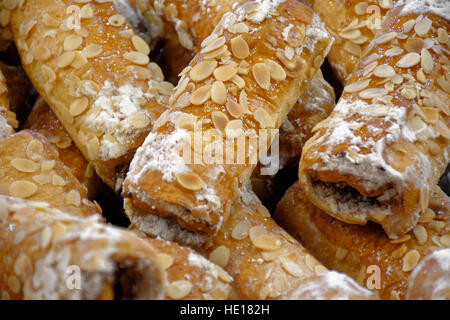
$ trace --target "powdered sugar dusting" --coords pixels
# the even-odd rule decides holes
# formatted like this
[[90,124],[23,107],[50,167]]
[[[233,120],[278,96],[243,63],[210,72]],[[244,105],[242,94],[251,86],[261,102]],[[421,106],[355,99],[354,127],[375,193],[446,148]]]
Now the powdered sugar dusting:
[[436,15],[441,16],[450,21],[450,5],[448,0],[402,0],[395,2],[395,6],[399,6],[404,5],[401,11],[400,15],[417,14],[423,14],[428,12]]
[[[324,23],[321,19],[318,14],[314,13],[312,19],[311,23],[306,26],[306,30],[304,42],[300,47],[296,49],[296,53],[299,55],[302,53],[304,48],[305,48],[311,52],[313,52],[317,42],[327,40],[330,36]],[[330,38],[333,40],[329,43],[328,47],[323,54],[325,56],[327,55],[334,41],[334,38]]]
[[326,299],[339,300],[351,300],[357,298],[372,298],[376,296],[373,293],[357,284],[353,279],[346,275],[335,271],[329,271],[318,278],[307,282],[296,290],[292,296],[295,299],[322,300]]

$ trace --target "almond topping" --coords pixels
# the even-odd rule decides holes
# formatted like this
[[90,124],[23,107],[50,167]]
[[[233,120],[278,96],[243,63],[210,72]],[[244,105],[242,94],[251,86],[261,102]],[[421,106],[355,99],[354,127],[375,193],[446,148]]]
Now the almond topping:
[[410,52],[401,58],[396,64],[397,67],[404,68],[408,68],[412,67],[416,65],[420,62],[421,58],[421,56],[415,52]]
[[98,56],[102,51],[103,50],[102,47],[96,44],[89,44],[89,45],[85,47],[82,51],[82,53],[87,59],[92,58]]
[[363,79],[365,80],[360,80],[356,82],[354,82],[346,86],[345,85],[344,91],[347,92],[351,93],[358,92],[364,89],[369,86],[371,80],[369,79]]
[[344,50],[354,55],[359,57],[361,55],[362,51],[360,45],[354,43],[349,41],[346,41],[344,44]]
[[417,240],[419,245],[424,245],[427,241],[428,237],[427,232],[424,226],[423,226],[419,224],[414,227],[413,232]]
[[216,69],[215,68],[214,75],[216,79],[216,80],[225,82],[230,80],[237,74],[237,70],[236,66],[232,65],[228,65],[226,66],[222,66]]
[[286,73],[282,66],[273,60],[268,59],[266,60],[265,61],[266,65],[270,73],[270,77],[275,80],[277,81],[281,81],[286,79]]
[[255,80],[262,89],[268,90],[270,87],[270,73],[268,68],[266,64],[264,63],[258,63],[253,66],[252,70]]
[[173,282],[168,285],[167,290],[167,296],[173,299],[181,299],[185,297],[189,294],[193,287],[192,283],[189,281],[183,280],[179,280]]
[[274,121],[268,112],[263,108],[259,108],[253,113],[255,120],[259,122],[262,129],[269,128],[273,128],[275,125]]
[[450,234],[446,234],[440,237],[440,243],[441,243],[443,247],[450,247]]
[[211,252],[209,256],[209,260],[218,265],[221,267],[226,267],[229,261],[230,257],[230,249],[222,245],[216,248]]
[[37,185],[32,182],[24,180],[20,180],[13,182],[9,187],[9,194],[14,197],[24,198],[28,198],[35,194],[38,190],[38,189]]
[[422,214],[424,214],[429,206],[429,200],[430,196],[429,191],[427,187],[423,186],[420,190],[420,209]]
[[432,23],[432,21],[428,18],[423,18],[423,19],[416,23],[414,27],[414,31],[419,35],[422,36],[428,33],[431,27]]
[[163,270],[166,270],[172,266],[174,261],[173,257],[169,255],[164,253],[160,253],[157,257],[158,257],[158,261],[160,265]]
[[38,140],[34,139],[28,143],[26,150],[26,154],[29,159],[36,161],[40,160],[42,156],[44,149],[43,143]]
[[243,115],[245,111],[243,107],[231,98],[228,98],[226,105],[227,110],[234,118],[238,118],[242,116]]
[[446,44],[447,43],[449,39],[448,34],[446,30],[442,28],[439,28],[437,34],[438,32],[438,39],[439,43],[444,44]]
[[384,33],[379,36],[380,37],[375,38],[374,42],[377,44],[383,44],[391,41],[397,37],[397,33],[395,32],[387,32],[389,33]]
[[367,2],[359,2],[355,5],[354,10],[357,15],[363,15],[367,14],[368,4]]
[[75,52],[64,52],[64,53],[60,55],[57,59],[57,67],[60,68],[64,68],[68,66],[72,63],[75,58]]
[[70,114],[75,117],[80,115],[86,110],[89,103],[89,101],[87,97],[83,97],[78,99],[77,99],[71,104],[70,109]]
[[243,128],[242,120],[232,120],[228,122],[225,128],[225,133],[227,138],[231,138],[231,139],[239,137],[242,134]]
[[268,251],[273,251],[279,249],[281,246],[281,241],[276,237],[269,234],[263,227],[259,226],[253,226],[249,231],[250,240],[251,240],[254,246],[260,249]]
[[144,39],[136,35],[131,38],[132,42],[133,45],[136,50],[137,51],[142,53],[146,55],[149,55],[150,53],[150,48]]
[[78,49],[81,45],[83,41],[83,38],[77,35],[70,35],[66,37],[64,41],[64,50],[67,51],[72,51]]
[[122,15],[117,14],[112,16],[108,19],[108,21],[112,26],[117,27],[118,27],[124,24],[126,20],[125,19]]
[[135,112],[130,115],[129,118],[128,117],[130,123],[134,128],[139,129],[143,129],[148,127],[150,123],[150,120],[148,116],[143,112]]
[[303,272],[300,266],[296,263],[290,259],[283,257],[282,257],[278,260],[280,260],[282,266],[287,272],[293,276],[298,278],[302,276],[303,274]]
[[421,64],[422,68],[425,73],[430,74],[433,70],[433,60],[431,55],[428,50],[424,48],[424,49],[421,50]]
[[246,220],[240,222],[234,226],[231,234],[232,238],[237,240],[241,240],[245,239],[248,235],[249,230],[251,226],[250,222],[249,222]]
[[183,187],[188,190],[197,191],[202,189],[203,185],[203,181],[197,174],[192,172],[193,173],[182,173],[177,175],[176,177],[179,184]]
[[34,172],[39,168],[39,165],[35,162],[31,160],[18,158],[16,159],[11,160],[11,165],[17,170],[21,172],[29,173]]
[[394,76],[396,74],[394,69],[391,66],[387,65],[378,65],[374,70],[374,75],[378,77],[385,78],[390,78]]
[[215,128],[221,132],[225,132],[225,129],[229,121],[229,120],[226,114],[220,111],[213,111],[211,117]]
[[430,124],[437,124],[439,120],[439,111],[437,108],[423,107],[422,110],[424,114],[425,118],[424,116],[425,123],[426,122]]
[[149,62],[150,61],[148,56],[140,52],[138,52],[132,51],[134,52],[130,52],[123,54],[124,58],[138,65],[147,65]]
[[204,103],[211,98],[211,90],[212,86],[210,85],[206,85],[204,86],[203,86],[194,91],[191,96],[191,100],[190,100],[193,105],[200,105]]
[[217,49],[218,48],[224,45],[226,41],[225,37],[222,36],[212,41],[199,52],[201,53],[207,53]]
[[403,258],[403,262],[402,269],[403,272],[408,272],[414,269],[415,265],[416,266],[420,259],[420,253],[416,250],[409,250],[411,251],[407,252]]
[[79,207],[81,203],[81,198],[80,193],[76,190],[71,190],[71,191],[65,194],[65,203],[69,205],[73,205],[74,206]]
[[212,86],[211,91],[211,97],[212,101],[216,103],[221,105],[225,104],[227,96],[227,93],[226,88],[223,82],[221,81],[215,81]]
[[230,42],[233,55],[238,59],[246,59],[249,55],[249,47],[246,41],[240,36],[233,38]]
[[190,71],[190,76],[193,81],[201,81],[207,78],[213,73],[217,66],[217,61],[215,60],[204,60],[198,64],[193,67]]

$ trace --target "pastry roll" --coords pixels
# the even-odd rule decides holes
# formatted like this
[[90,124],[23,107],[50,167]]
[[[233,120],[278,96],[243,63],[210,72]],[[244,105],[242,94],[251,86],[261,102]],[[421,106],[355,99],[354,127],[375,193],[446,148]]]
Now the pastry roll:
[[341,83],[345,84],[348,78],[352,73],[369,44],[381,27],[381,23],[386,13],[394,5],[392,4],[399,1],[387,0],[379,0],[361,1],[349,0],[345,1],[339,0],[304,0],[323,20],[335,40],[327,58],[333,70],[338,77]]
[[[205,255],[212,261],[221,266],[235,279],[232,283],[235,299],[325,299],[329,295],[340,293],[346,299],[357,297],[366,299],[375,297],[376,295],[365,290],[348,277],[329,271],[320,263],[300,244],[272,220],[269,213],[252,191],[246,191],[233,207],[230,217],[218,233],[212,240],[213,244],[205,251]],[[349,291],[342,290],[340,283],[350,283]]]
[[450,98],[448,22],[448,7],[440,7],[440,1],[416,1],[407,3],[399,2],[387,14],[382,31],[371,43],[344,89],[344,92],[330,117],[315,127],[315,134],[306,144],[303,150],[299,171],[300,186],[313,204],[339,220],[353,224],[364,224],[371,220],[380,224],[391,239],[400,238],[417,224],[419,213],[427,208],[431,190],[445,170],[450,158],[450,114],[448,102]]
[[46,202],[37,202],[0,195],[0,275],[0,295],[2,299],[78,299],[161,299],[165,295],[163,262],[154,247],[131,232],[100,223],[98,214],[88,217],[77,217],[49,207]]
[[220,300],[227,299],[230,294],[232,277],[220,267],[205,258],[190,248],[179,245],[173,242],[157,239],[148,238],[145,234],[141,233],[135,226],[131,225],[129,229],[144,238],[155,248],[158,250],[161,261],[164,261],[163,267],[166,275],[166,300],[200,300],[209,299]]
[[42,134],[28,130],[23,130],[0,141],[0,194],[37,201],[47,202],[54,208],[59,209],[77,216],[86,216],[101,212],[100,207],[88,200],[86,187],[82,186],[72,173],[59,158],[59,153]]
[[[155,214],[164,219],[170,219],[182,228],[197,234],[205,239],[215,234],[227,217],[231,206],[240,194],[241,186],[247,183],[259,157],[256,148],[250,147],[240,151],[241,158],[235,159],[237,148],[233,141],[238,137],[265,140],[269,143],[260,143],[263,147],[259,154],[266,152],[271,141],[271,135],[280,125],[303,90],[303,84],[309,81],[320,66],[332,42],[317,15],[296,1],[287,1],[280,3],[274,1],[265,3],[253,2],[239,6],[224,15],[212,34],[203,41],[201,50],[185,70],[170,100],[171,110],[162,115],[133,160],[125,182],[123,196],[132,200],[134,206],[148,212],[148,226],[143,220],[139,227],[144,227],[146,233],[157,235],[162,230],[154,227]],[[200,147],[190,136],[202,136]],[[133,215],[128,213],[131,222],[136,224]]]
[[422,260],[417,266],[411,274],[409,281],[409,285],[407,294],[407,298],[413,300],[450,300],[450,249],[442,249],[435,251]]
[[24,2],[14,2],[11,14],[11,25],[15,42],[22,60],[24,68],[40,95],[49,105],[80,150],[87,158],[101,179],[113,189],[120,189],[128,165],[137,147],[141,145],[151,128],[153,122],[166,109],[165,104],[173,87],[171,84],[162,81],[160,68],[149,60],[148,56],[150,49],[146,42],[138,36],[123,16],[119,14],[111,1],[91,2],[49,1],[31,0]]
[[364,226],[347,224],[333,218],[314,206],[301,191],[299,184],[295,183],[287,192],[283,199],[279,203],[274,217],[278,223],[301,242],[317,259],[327,267],[348,274],[360,283],[377,292],[384,299],[404,299],[409,289],[408,278],[420,260],[437,249],[450,246],[450,199],[435,185],[426,212],[420,217],[419,222],[411,232],[396,240],[390,240],[379,225],[370,222]]
[[[278,160],[280,171],[273,175],[261,174],[261,169],[266,167],[267,163],[259,163],[257,167],[253,172],[251,180],[254,191],[266,206],[274,207],[281,198],[284,192],[293,182],[291,178],[297,169],[302,150],[305,143],[312,135],[311,131],[314,126],[329,116],[335,105],[335,95],[333,87],[324,79],[320,69],[312,80],[308,83],[304,92],[295,104],[280,128],[279,133],[278,149],[274,155]],[[272,161],[270,157],[266,160]]]
[[1,71],[0,73],[0,140],[14,133],[14,128],[17,128],[18,124],[15,114],[9,110],[9,105],[7,95],[8,95],[8,91],[6,79]]
[[94,199],[96,195],[101,187],[101,183],[93,168],[76,146],[74,145],[72,140],[60,122],[56,117],[47,104],[42,98],[38,98],[33,108],[31,113],[24,124],[24,128],[34,130],[45,136],[50,143],[58,150],[59,158],[81,184],[88,188],[88,199]]

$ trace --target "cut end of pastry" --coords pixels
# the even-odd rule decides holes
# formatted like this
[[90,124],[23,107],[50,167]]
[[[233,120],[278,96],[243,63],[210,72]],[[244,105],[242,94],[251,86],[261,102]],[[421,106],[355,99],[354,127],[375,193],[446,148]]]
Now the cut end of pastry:
[[135,206],[130,198],[124,198],[124,206],[125,212],[134,228],[139,231],[139,233],[153,238],[158,237],[168,241],[174,241],[188,246],[199,247],[205,244],[211,237],[207,235],[189,231],[181,227],[175,218],[165,218],[145,211]]
[[130,255],[126,257],[113,258],[113,267],[110,272],[83,272],[81,285],[82,295],[83,299],[108,300],[154,300],[163,298],[163,286],[157,266],[145,259]]
[[399,208],[403,208],[401,197],[396,192],[392,187],[386,190],[380,195],[372,197],[365,196],[351,186],[343,182],[326,182],[313,178],[309,175],[304,175],[300,174],[300,184],[303,190],[314,205],[321,209],[326,213],[335,218],[346,223],[353,224],[365,225],[368,221],[372,221],[382,226],[389,238],[394,239],[400,237],[410,230],[417,223],[418,217],[418,212],[404,213],[397,213]]
[[146,261],[132,257],[122,260],[116,262],[115,267],[113,291],[115,300],[153,300],[162,298],[162,286],[158,278],[158,273],[155,266],[147,261]]

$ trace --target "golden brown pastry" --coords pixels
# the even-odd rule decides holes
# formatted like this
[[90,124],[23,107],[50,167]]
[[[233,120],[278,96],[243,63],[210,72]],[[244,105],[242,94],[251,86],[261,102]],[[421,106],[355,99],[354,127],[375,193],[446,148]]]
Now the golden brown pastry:
[[[224,15],[212,34],[202,42],[202,48],[186,69],[170,100],[171,110],[160,117],[152,132],[133,160],[125,182],[123,196],[132,200],[134,206],[148,212],[150,222],[138,224],[132,214],[128,213],[130,219],[137,227],[144,227],[144,232],[156,235],[160,228],[155,227],[154,219],[169,218],[179,224],[182,228],[196,233],[205,239],[215,234],[228,216],[230,207],[239,195],[241,186],[247,183],[255,166],[258,155],[254,147],[242,152],[244,160],[229,158],[227,165],[212,149],[220,148],[225,149],[227,139],[232,143],[232,139],[248,135],[254,139],[265,139],[260,130],[270,134],[279,127],[303,90],[303,84],[308,82],[321,64],[331,42],[317,15],[296,1],[286,1],[281,3],[273,2],[268,6],[255,2],[245,4]],[[200,127],[205,134],[215,138],[214,143],[203,143],[199,149],[193,146],[195,157],[181,156],[181,149],[190,150],[190,146],[183,140]],[[199,154],[213,164],[196,164]],[[266,152],[270,143],[266,143],[265,149],[259,152]],[[268,40],[260,42],[260,36]],[[288,44],[296,45],[296,50]]]
[[404,236],[396,240],[390,240],[379,225],[370,222],[364,226],[347,224],[331,217],[313,205],[302,192],[298,183],[295,183],[287,192],[283,199],[279,203],[274,217],[278,223],[301,242],[315,257],[327,267],[347,274],[354,278],[358,283],[376,291],[384,299],[405,299],[408,290],[412,290],[408,284],[408,278],[420,260],[437,249],[450,246],[450,199],[438,187],[434,187],[426,213],[419,218],[419,222],[413,230]]
[[401,237],[416,225],[421,211],[425,211],[428,206],[429,194],[444,172],[450,158],[450,114],[448,102],[450,98],[448,20],[448,7],[440,7],[441,1],[398,3],[387,14],[382,30],[367,49],[358,66],[345,87],[344,92],[330,117],[315,127],[315,135],[307,143],[303,151],[299,172],[300,185],[308,198],[318,207],[334,217],[348,223],[361,224],[373,221],[382,225],[386,233],[393,239]]
[[407,298],[413,300],[450,300],[450,249],[446,249],[436,250],[422,260],[417,266],[411,274],[409,281],[409,285],[407,294]]
[[89,199],[94,199],[101,187],[101,183],[93,168],[84,157],[83,155],[75,145],[69,135],[49,107],[42,98],[38,98],[28,118],[24,125],[24,129],[29,129],[37,131],[48,139],[57,150],[59,155],[59,159],[70,169],[72,174],[77,178],[79,182],[87,188]]
[[304,0],[323,20],[335,40],[327,58],[333,70],[343,84],[345,84],[357,65],[361,56],[365,51],[369,44],[381,27],[381,23],[388,10],[393,7],[396,0],[369,0],[365,1],[347,0]]
[[163,266],[166,276],[166,286],[167,288],[165,298],[167,300],[201,300],[208,299],[221,300],[229,298],[231,290],[231,285],[232,277],[221,268],[208,260],[190,248],[179,245],[173,242],[157,239],[148,238],[145,234],[141,233],[135,226],[132,225],[128,228],[142,237],[154,247],[159,253],[160,260],[164,262]]
[[79,216],[87,216],[101,212],[100,206],[88,200],[86,187],[82,186],[67,166],[60,160],[58,151],[42,134],[28,130],[23,130],[0,141],[0,194],[37,201],[46,202],[54,208]]
[[114,189],[120,189],[123,177],[135,151],[143,142],[153,123],[164,110],[172,85],[160,78],[160,68],[149,60],[148,56],[150,49],[147,43],[137,35],[125,18],[119,14],[111,1],[96,2],[51,0],[30,0],[25,2],[15,2],[11,12],[11,26],[15,42],[25,70],[39,93],[49,105],[80,150],[86,157],[104,182]]
[[320,263],[299,243],[274,222],[267,210],[252,191],[246,191],[233,207],[230,217],[216,236],[212,240],[212,245],[207,248],[205,254],[210,260],[223,267],[234,279],[232,283],[235,299],[327,299],[372,299],[377,296],[362,288],[347,276],[329,271]]
[[78,299],[161,299],[165,295],[163,262],[154,247],[131,232],[98,222],[100,217],[96,215],[84,218],[75,216],[49,207],[46,202],[37,202],[0,195],[0,275],[0,298],[5,299]]

